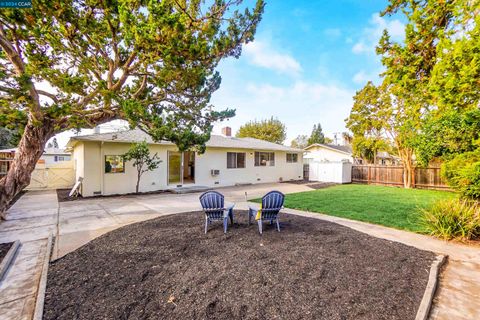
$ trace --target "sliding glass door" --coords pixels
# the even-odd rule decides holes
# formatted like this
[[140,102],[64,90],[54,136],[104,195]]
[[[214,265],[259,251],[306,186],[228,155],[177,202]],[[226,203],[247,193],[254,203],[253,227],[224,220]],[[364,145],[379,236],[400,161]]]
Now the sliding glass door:
[[168,184],[172,185],[176,185],[191,184],[195,182],[195,153],[190,151],[186,152],[168,151]]

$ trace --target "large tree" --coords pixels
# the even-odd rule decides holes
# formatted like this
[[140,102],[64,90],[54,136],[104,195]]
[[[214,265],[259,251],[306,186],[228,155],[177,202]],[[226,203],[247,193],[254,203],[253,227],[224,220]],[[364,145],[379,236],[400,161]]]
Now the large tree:
[[215,68],[223,57],[240,57],[242,45],[252,40],[264,8],[264,0],[258,0],[254,9],[239,11],[240,1],[163,0],[159,1],[137,0],[69,0],[61,1],[39,0],[34,2],[32,9],[0,9],[0,126],[20,127],[23,133],[12,165],[7,175],[0,182],[0,212],[4,212],[10,200],[29,184],[31,173],[43,151],[46,142],[54,135],[65,130],[91,127],[115,119],[124,119],[147,132],[155,139],[167,139],[176,143],[181,150],[196,147],[203,152],[212,128],[212,122],[234,116],[234,110],[214,111],[209,102],[212,93],[219,88],[221,78]]
[[[371,114],[378,117],[381,124],[380,128],[384,133],[395,145],[404,167],[404,187],[411,187],[414,167],[414,154],[415,148],[418,143],[417,139],[426,116],[432,110],[432,96],[430,88],[430,82],[434,68],[438,60],[437,56],[441,50],[439,46],[439,40],[452,30],[452,23],[456,10],[460,7],[478,1],[459,1],[449,0],[440,2],[425,0],[420,1],[402,0],[390,0],[390,3],[381,15],[391,15],[400,12],[406,15],[405,39],[401,42],[393,42],[385,29],[376,51],[381,57],[385,70],[382,74],[382,83],[378,86],[380,109],[381,113]],[[373,86],[370,82],[364,89]],[[365,114],[366,118],[372,115]]]
[[286,128],[284,124],[279,120],[272,117],[271,119],[258,121],[256,120],[247,122],[246,124],[241,126],[236,134],[237,137],[249,137],[263,140],[268,141],[275,143],[281,144],[285,141],[286,137]]

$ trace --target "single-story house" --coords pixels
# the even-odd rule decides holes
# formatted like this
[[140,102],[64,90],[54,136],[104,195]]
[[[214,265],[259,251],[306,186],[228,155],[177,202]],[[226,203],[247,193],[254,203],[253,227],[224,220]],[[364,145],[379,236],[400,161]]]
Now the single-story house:
[[318,143],[310,145],[305,148],[304,159],[305,163],[309,163],[314,161],[321,162],[337,162],[348,161],[355,164],[355,160],[352,153],[352,149],[350,145],[345,145],[323,144]]
[[204,186],[208,187],[296,180],[303,179],[303,150],[292,148],[261,140],[250,138],[238,138],[230,136],[231,128],[224,128],[223,135],[212,135],[210,140],[206,144],[206,152],[202,154],[193,151],[179,152],[177,148],[172,142],[166,141],[154,142],[149,135],[138,129],[118,132],[96,134],[72,137],[66,146],[72,150],[76,180],[83,178],[80,191],[83,197],[98,195],[122,194],[135,192],[136,176],[136,171],[131,162],[124,163],[122,157],[128,150],[132,143],[146,141],[149,145],[151,154],[157,154],[162,161],[157,169],[144,173],[141,179],[140,192],[146,192],[174,188],[184,186]]
[[381,165],[394,166],[398,166],[402,164],[401,160],[402,159],[394,155],[392,155],[385,151],[379,151],[376,156],[376,160],[375,163]]

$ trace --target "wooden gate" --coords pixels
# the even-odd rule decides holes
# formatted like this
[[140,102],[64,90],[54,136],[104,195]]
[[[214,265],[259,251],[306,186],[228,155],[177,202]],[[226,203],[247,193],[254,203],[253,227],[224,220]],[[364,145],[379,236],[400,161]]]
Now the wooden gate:
[[66,161],[58,164],[46,166],[44,165],[38,165],[32,173],[30,185],[26,189],[32,190],[41,189],[49,189],[70,188],[74,185],[75,179],[75,174],[72,161]]

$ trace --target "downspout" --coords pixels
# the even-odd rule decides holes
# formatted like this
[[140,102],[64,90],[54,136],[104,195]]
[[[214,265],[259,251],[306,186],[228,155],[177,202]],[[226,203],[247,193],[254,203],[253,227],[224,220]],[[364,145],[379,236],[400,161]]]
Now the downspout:
[[104,169],[105,163],[103,162],[104,156],[103,149],[104,141],[101,141],[100,148],[100,164],[101,176],[100,187],[101,195],[104,195],[104,185],[105,171],[105,167]]

